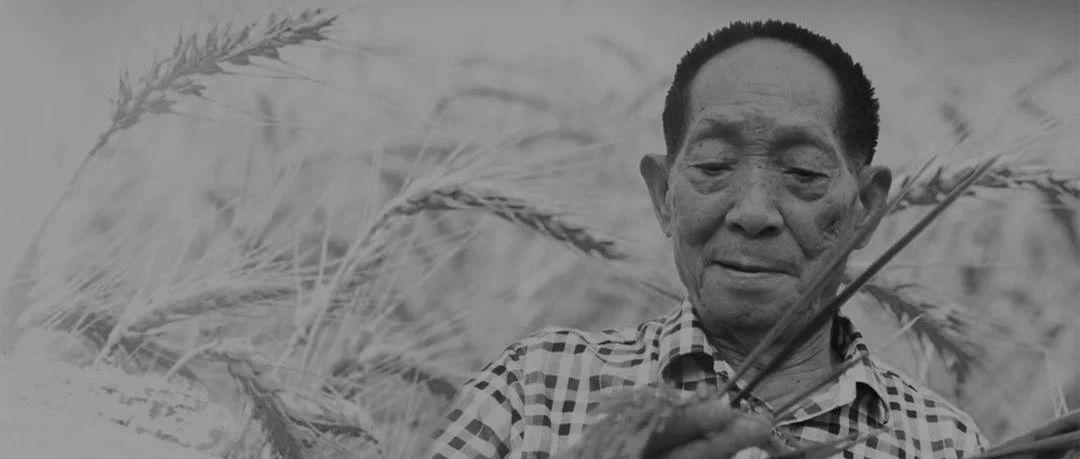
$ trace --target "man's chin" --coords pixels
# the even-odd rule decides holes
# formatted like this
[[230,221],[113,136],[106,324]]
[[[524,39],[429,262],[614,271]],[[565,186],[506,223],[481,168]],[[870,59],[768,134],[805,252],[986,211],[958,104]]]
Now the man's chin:
[[701,307],[705,309],[706,314],[709,318],[723,322],[723,326],[744,329],[767,329],[773,326],[780,318],[788,307],[792,307],[797,300],[797,295],[791,294],[776,290],[718,289],[714,292],[707,288],[700,296]]

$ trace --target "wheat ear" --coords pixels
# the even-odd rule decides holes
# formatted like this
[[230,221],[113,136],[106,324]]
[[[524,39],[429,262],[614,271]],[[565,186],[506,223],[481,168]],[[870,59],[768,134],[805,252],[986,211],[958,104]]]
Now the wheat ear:
[[55,218],[61,206],[71,198],[77,181],[91,161],[116,132],[132,127],[146,115],[174,113],[170,107],[183,97],[205,98],[202,93],[205,87],[192,78],[203,76],[230,74],[222,65],[249,66],[253,57],[280,60],[279,49],[285,46],[326,39],[324,32],[339,16],[326,14],[320,9],[309,9],[295,15],[270,16],[260,23],[253,23],[237,29],[228,24],[213,28],[202,36],[193,34],[180,38],[169,56],[155,60],[147,72],[134,83],[126,72],[119,78],[117,98],[113,102],[110,123],[84,157],[59,198],[52,205],[21,256],[9,283],[2,313],[5,317],[14,318],[26,307],[28,293],[33,287],[33,273],[37,268],[38,253],[45,230]]
[[961,381],[970,373],[971,365],[977,362],[980,353],[979,347],[967,334],[975,325],[973,315],[957,306],[945,308],[924,300],[911,293],[912,285],[888,285],[880,281],[872,281],[863,286],[862,291],[894,314],[898,319],[922,317],[911,327],[917,338],[932,344],[934,348],[947,362],[951,359],[950,368]]
[[115,325],[111,329],[99,355],[99,359],[109,354],[114,347],[126,336],[143,334],[179,320],[185,320],[206,313],[231,310],[239,307],[285,301],[294,297],[296,293],[295,287],[270,285],[272,286],[240,287],[223,287],[209,290],[168,303],[162,307],[153,309],[149,312]]
[[341,435],[362,439],[378,446],[378,440],[371,432],[373,422],[368,414],[363,414],[359,425],[337,407],[333,407],[333,401],[322,395],[312,397],[285,390],[270,378],[270,361],[245,342],[238,340],[226,340],[204,348],[202,353],[227,363],[229,373],[240,386],[241,391],[253,402],[252,417],[260,422],[271,446],[280,457],[302,459],[314,444],[313,439],[324,434]]
[[292,300],[296,295],[296,289],[292,286],[270,284],[247,287],[221,287],[211,289],[173,301],[140,316],[129,324],[126,331],[132,333],[146,333],[171,323],[188,319],[208,313],[227,311],[245,306],[271,304]]
[[228,357],[228,372],[240,387],[242,392],[250,399],[253,405],[251,416],[261,424],[268,440],[275,453],[284,459],[304,459],[303,448],[299,434],[295,431],[283,402],[274,390],[263,385],[259,377],[259,371],[251,362],[236,358]]
[[[978,188],[989,189],[1025,189],[1039,192],[1051,198],[1058,199],[1067,197],[1075,200],[1080,199],[1080,177],[1069,177],[1063,176],[1048,168],[1002,164],[992,169],[978,179],[969,190],[965,191],[965,195],[975,195]],[[903,210],[910,207],[935,205],[943,199],[951,188],[974,170],[977,166],[969,166],[957,169],[947,170],[946,166],[939,166],[933,174],[920,179],[905,177],[900,180],[901,184],[910,187],[893,211]]]
[[610,260],[623,260],[628,256],[618,249],[619,241],[613,237],[599,233],[593,229],[575,222],[565,213],[493,188],[462,184],[452,184],[445,186],[424,190],[406,198],[389,208],[372,227],[372,233],[385,229],[395,217],[411,215],[424,211],[457,210],[471,210],[489,213],[513,224],[527,228],[558,241],[583,254]]
[[674,388],[667,385],[631,390],[616,394],[605,399],[597,410],[598,420],[589,427],[588,435],[570,449],[558,456],[562,459],[579,459],[633,457],[641,457],[644,452],[651,434],[663,428],[666,422],[684,406],[701,398],[686,399]]
[[629,255],[619,250],[622,241],[576,222],[566,214],[522,197],[515,196],[491,187],[452,182],[426,187],[418,187],[401,195],[386,205],[373,220],[357,243],[354,262],[349,266],[347,276],[335,287],[332,299],[319,306],[319,310],[307,315],[298,325],[296,334],[290,341],[294,346],[305,341],[311,334],[310,329],[328,313],[352,303],[353,292],[369,281],[385,260],[386,234],[400,219],[428,211],[467,210],[487,213],[560,242],[572,250],[590,256],[608,260],[625,261]]

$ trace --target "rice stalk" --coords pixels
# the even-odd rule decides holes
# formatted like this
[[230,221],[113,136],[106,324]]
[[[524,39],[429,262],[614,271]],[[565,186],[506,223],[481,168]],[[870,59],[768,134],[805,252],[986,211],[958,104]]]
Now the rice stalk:
[[108,143],[113,134],[133,126],[148,115],[174,113],[171,107],[182,98],[193,97],[206,100],[202,92],[207,88],[192,78],[231,74],[222,65],[246,66],[253,65],[252,58],[258,57],[280,62],[279,48],[327,39],[324,32],[339,16],[326,14],[320,9],[309,9],[294,15],[277,16],[272,14],[261,23],[252,23],[237,29],[228,23],[213,27],[202,36],[193,33],[185,37],[181,36],[169,56],[157,59],[151,64],[148,71],[135,82],[126,72],[119,78],[117,98],[113,102],[110,123],[84,157],[59,197],[52,205],[20,257],[7,288],[7,299],[3,306],[3,316],[16,318],[27,305],[27,297],[34,285],[33,279],[37,264],[41,241],[45,231],[55,218],[61,206],[71,199],[77,182],[91,161]]

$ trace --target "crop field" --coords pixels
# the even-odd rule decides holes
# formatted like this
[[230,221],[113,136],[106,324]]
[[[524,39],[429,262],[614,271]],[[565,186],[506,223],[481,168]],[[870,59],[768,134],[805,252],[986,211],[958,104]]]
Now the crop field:
[[[683,292],[636,166],[642,154],[664,151],[659,114],[676,60],[700,36],[733,20],[773,17],[795,21],[838,41],[865,65],[882,103],[882,137],[877,156],[908,190],[866,248],[855,253],[848,268],[855,273],[904,232],[982,159],[999,154],[1002,160],[842,310],[857,324],[878,356],[969,411],[994,443],[1080,407],[1080,114],[1076,2],[915,2],[634,2],[234,2],[225,7],[130,6],[146,14],[108,12],[121,4],[103,0],[94,14],[73,2],[14,2],[2,12],[28,40],[4,46],[19,56],[63,57],[71,32],[33,24],[67,24],[87,35],[128,28],[128,60],[90,50],[61,63],[27,63],[3,92],[3,169],[6,243],[0,346],[0,455],[7,457],[417,457],[459,384],[516,340],[550,326],[598,329],[632,325],[675,307]],[[62,146],[50,174],[64,178],[37,184],[29,165],[53,145]],[[74,80],[42,69],[83,67],[85,86],[42,91],[37,85]]]

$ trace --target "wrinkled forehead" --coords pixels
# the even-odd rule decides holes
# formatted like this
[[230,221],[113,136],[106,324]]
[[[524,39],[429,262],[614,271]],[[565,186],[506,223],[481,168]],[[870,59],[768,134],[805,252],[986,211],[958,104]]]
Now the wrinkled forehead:
[[826,64],[811,54],[793,45],[775,39],[756,39],[735,46],[713,57],[700,68],[690,84],[685,136],[704,123],[738,125],[748,128],[773,123],[789,132],[799,130],[821,134],[839,143],[837,123],[841,99],[841,92],[838,82]]
[[814,55],[794,45],[775,39],[755,39],[737,45],[718,54],[707,61],[698,71],[690,84],[689,114],[695,113],[707,105],[719,103],[764,102],[800,107],[814,106],[819,109],[834,113],[838,110],[840,99],[840,87],[828,66]]
[[840,87],[832,71],[821,59],[791,43],[773,39],[755,39],[738,44],[710,58],[697,72],[690,84],[691,104],[696,94],[727,90],[753,93],[782,91],[790,98],[835,105],[839,103]]

